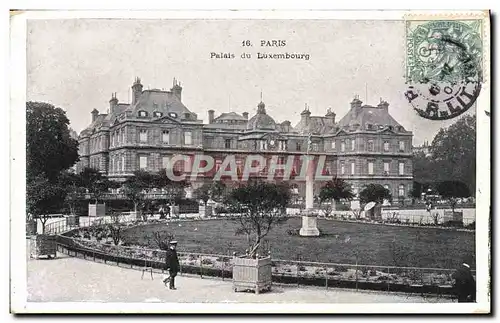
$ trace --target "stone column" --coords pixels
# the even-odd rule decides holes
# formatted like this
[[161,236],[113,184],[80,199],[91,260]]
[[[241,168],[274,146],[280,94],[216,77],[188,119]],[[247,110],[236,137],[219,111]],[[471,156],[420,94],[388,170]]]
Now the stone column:
[[305,199],[306,201],[306,205],[305,214],[302,215],[302,227],[298,233],[302,236],[319,236],[319,231],[317,228],[317,217],[314,211],[314,180],[315,164],[313,163],[308,165],[308,169],[306,177],[306,195]]

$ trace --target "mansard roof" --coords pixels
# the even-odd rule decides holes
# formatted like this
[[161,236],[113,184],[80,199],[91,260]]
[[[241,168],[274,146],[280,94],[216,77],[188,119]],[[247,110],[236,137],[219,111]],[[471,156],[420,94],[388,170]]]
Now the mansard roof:
[[375,107],[367,105],[357,108],[351,108],[343,118],[339,121],[337,125],[339,128],[348,127],[352,126],[357,125],[362,129],[367,129],[367,125],[372,125],[376,127],[380,126],[384,126],[401,127],[401,125],[389,114],[388,109],[379,106]]
[[218,121],[227,120],[243,121],[247,121],[248,120],[241,115],[235,112],[226,112],[228,113],[223,113],[214,119],[214,122]]
[[175,94],[170,91],[166,91],[155,89],[151,90],[147,90],[143,91],[138,100],[135,104],[130,106],[125,112],[131,113],[132,116],[137,116],[139,111],[145,111],[152,116],[154,111],[162,112],[165,115],[171,112],[175,112],[178,116],[182,117],[187,113],[194,115],[180,100]]
[[317,116],[310,116],[307,118],[302,118],[299,122],[294,128],[295,131],[301,134],[306,134],[310,133],[317,134],[325,134],[329,132],[334,128],[335,124],[333,123],[333,119],[327,117]]

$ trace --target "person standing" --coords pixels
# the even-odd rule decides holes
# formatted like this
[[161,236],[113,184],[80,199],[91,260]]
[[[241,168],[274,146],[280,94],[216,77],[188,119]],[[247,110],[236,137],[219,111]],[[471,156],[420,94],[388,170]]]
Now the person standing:
[[169,282],[169,289],[173,290],[177,289],[175,287],[175,278],[180,268],[179,262],[176,249],[177,243],[177,241],[170,241],[169,245],[169,249],[166,252],[166,268],[169,272],[169,276],[163,280],[163,282],[166,287],[167,282]]
[[455,281],[454,286],[455,292],[458,298],[458,302],[475,302],[476,298],[476,284],[470,268],[470,265],[465,262],[453,273],[452,277]]

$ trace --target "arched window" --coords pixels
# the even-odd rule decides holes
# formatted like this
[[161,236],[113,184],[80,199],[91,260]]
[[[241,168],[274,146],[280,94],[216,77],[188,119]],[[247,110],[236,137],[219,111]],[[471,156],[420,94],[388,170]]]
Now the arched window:
[[153,114],[154,117],[162,117],[163,115],[163,113],[159,111],[154,111]]
[[146,117],[148,116],[148,112],[143,110],[139,110],[138,112],[138,116],[141,117]]

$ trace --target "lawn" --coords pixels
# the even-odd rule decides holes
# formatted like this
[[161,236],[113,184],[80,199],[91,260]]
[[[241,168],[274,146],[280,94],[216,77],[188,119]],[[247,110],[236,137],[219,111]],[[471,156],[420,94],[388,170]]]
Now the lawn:
[[[318,228],[323,232],[321,237],[304,237],[288,235],[288,230],[295,230],[301,227],[301,218],[291,218],[284,224],[273,229],[267,238],[271,247],[273,259],[344,263],[355,264],[357,252],[359,264],[443,268],[454,268],[462,262],[464,257],[475,253],[475,234],[471,232],[462,232],[432,228],[422,228],[402,227],[355,223],[318,219]],[[230,255],[234,252],[242,253],[247,247],[246,236],[236,236],[237,221],[225,220],[198,221],[140,226],[129,229],[124,232],[124,240],[130,244],[154,246],[148,239],[154,231],[168,230],[179,242],[177,250],[187,252],[213,253]]]

